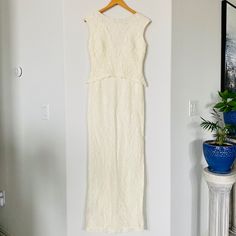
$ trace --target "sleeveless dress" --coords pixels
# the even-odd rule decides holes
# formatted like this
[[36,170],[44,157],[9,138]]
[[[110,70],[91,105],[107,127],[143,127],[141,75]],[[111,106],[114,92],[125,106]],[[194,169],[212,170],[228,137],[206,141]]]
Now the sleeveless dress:
[[88,172],[85,228],[87,231],[98,232],[121,232],[143,230],[144,228],[144,158],[144,88],[146,84],[143,73],[143,63],[146,51],[146,43],[144,37],[144,32],[146,27],[151,20],[140,13],[133,14],[125,18],[111,18],[97,11],[85,19],[88,25],[89,31],[89,41],[88,45],[89,49],[91,67],[88,82]]

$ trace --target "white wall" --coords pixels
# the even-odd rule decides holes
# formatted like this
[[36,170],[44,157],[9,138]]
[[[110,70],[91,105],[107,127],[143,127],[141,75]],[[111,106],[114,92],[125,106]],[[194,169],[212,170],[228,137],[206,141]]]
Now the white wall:
[[[208,192],[207,187],[201,175],[202,167],[206,165],[202,158],[202,141],[208,136],[202,133],[199,124],[201,115],[209,117],[208,110],[208,106],[215,99],[217,92],[220,88],[220,65],[221,35],[221,1],[211,0],[197,0],[193,1],[185,0],[173,0],[173,11],[172,60],[171,101],[171,151],[172,155],[171,164],[171,184],[172,188],[171,195],[171,213],[172,219],[171,228],[173,236],[207,236],[207,232]],[[189,100],[194,100],[199,102],[199,115],[191,118],[188,115],[188,104]]]
[[[7,87],[5,83],[7,82],[3,83],[3,78],[6,78],[7,74],[7,70],[9,61],[8,51],[9,53],[9,35],[7,30],[9,27],[9,7],[7,2],[3,0],[0,0],[0,56],[0,115],[1,113],[0,120],[0,175],[0,185],[1,190],[6,189],[7,185],[7,162],[5,153],[6,149],[4,139],[6,139],[7,132],[5,127],[7,119],[3,115],[5,109],[6,103],[6,99],[9,99],[12,93],[9,88],[10,84],[9,82]],[[6,225],[7,219],[5,209],[4,207],[0,212],[1,214],[1,225]],[[9,116],[8,120],[12,120]]]
[[[86,189],[87,157],[86,129],[87,87],[85,83],[89,72],[89,61],[87,48],[88,30],[82,18],[89,13],[104,6],[104,1],[69,0],[63,1],[30,0],[0,0],[1,7],[0,22],[1,37],[0,44],[1,54],[0,113],[1,143],[0,156],[0,188],[7,190],[7,206],[0,210],[0,223],[8,229],[12,236],[65,236],[88,235],[83,229],[83,221]],[[172,5],[171,0],[147,0],[138,2],[126,1],[133,7],[153,20],[146,33],[149,46],[145,66],[145,72],[149,85],[146,91],[146,134],[147,212],[148,234],[158,236],[207,236],[207,188],[201,177],[201,165],[206,165],[202,159],[201,142],[205,135],[199,130],[199,117],[188,118],[188,99],[199,101],[199,116],[207,112],[207,104],[211,103],[220,83],[220,1],[212,0],[174,0]],[[51,121],[42,121],[40,117],[40,106],[48,102],[51,107]],[[23,80],[18,80],[11,74],[11,68],[20,64],[24,70]],[[117,8],[106,14],[126,13]],[[171,39],[173,51],[171,59]],[[142,235],[142,233],[128,234],[131,235]],[[64,33],[62,26],[64,22]]]
[[[152,22],[147,31],[147,40],[149,45],[145,70],[149,86],[146,91],[146,147],[147,191],[147,215],[148,229],[147,233],[154,236],[166,236],[170,235],[170,91],[171,35],[171,1],[167,0],[163,1],[159,0],[146,0],[144,1],[127,1],[128,4],[152,19]],[[89,67],[89,61],[87,47],[88,32],[87,26],[83,21],[83,17],[104,6],[107,1],[66,0],[64,3],[65,10],[64,14],[65,26],[65,69],[66,91],[66,123],[67,163],[67,208],[68,236],[82,235],[88,235],[83,229],[83,221],[85,200],[86,182],[86,171],[87,151],[86,136],[87,132],[86,127],[87,87],[85,83],[88,77]],[[108,13],[114,15],[117,13],[125,14],[124,10],[117,8]],[[130,235],[142,235],[142,233],[129,234]]]
[[[9,231],[11,236],[66,236],[66,183],[65,150],[65,98],[63,70],[63,28],[62,1],[54,0],[42,0],[38,1],[16,0],[7,1],[1,0],[1,62],[1,96],[0,107],[1,117],[0,121],[1,131],[1,156],[0,175],[6,177],[0,180],[0,188],[6,190],[6,206],[0,210],[0,224]],[[50,104],[51,112],[50,121],[41,120],[41,104]],[[19,64],[23,69],[23,79],[16,79],[11,70]]]

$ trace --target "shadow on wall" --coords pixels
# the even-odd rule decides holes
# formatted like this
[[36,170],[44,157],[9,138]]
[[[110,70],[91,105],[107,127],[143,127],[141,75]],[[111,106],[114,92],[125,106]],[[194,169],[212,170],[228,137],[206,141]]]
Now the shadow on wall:
[[[0,189],[6,191],[6,205],[2,208],[0,208],[0,227],[10,235],[15,236],[14,232],[17,221],[21,222],[25,219],[22,216],[22,206],[26,205],[23,198],[23,189],[20,187],[22,182],[21,174],[22,170],[21,149],[20,147],[22,140],[19,133],[20,128],[19,124],[18,103],[19,85],[14,78],[12,65],[14,64],[13,59],[13,46],[12,42],[15,36],[13,21],[12,1],[0,0],[0,52],[0,110],[0,185]],[[16,233],[21,236],[26,227],[23,227]],[[17,196],[18,201],[15,201],[14,196]],[[31,230],[27,235],[33,235]],[[32,222],[28,221],[29,225],[32,225]],[[20,215],[19,219],[15,218]],[[27,202],[28,206],[31,203]],[[20,200],[22,204],[19,204]],[[26,214],[27,211],[23,213]]]
[[202,171],[203,167],[202,162],[202,148],[203,138],[202,140],[203,134],[201,131],[200,126],[200,118],[197,118],[197,120],[193,119],[190,123],[188,127],[189,127],[189,129],[193,131],[192,135],[196,138],[189,145],[189,155],[191,164],[191,168],[189,174],[189,176],[191,183],[192,190],[191,191],[192,196],[191,199],[192,203],[191,216],[191,236],[197,236],[201,235],[201,205],[202,177]]
[[[19,110],[19,103],[20,85],[14,75],[13,65],[15,64],[14,55],[13,41],[16,36],[13,22],[14,22],[13,1],[0,0],[0,80],[0,158],[0,189],[6,191],[6,205],[2,208],[0,208],[0,228],[5,232],[11,236],[23,236],[33,235],[33,224],[31,206],[31,202],[25,200],[24,196],[25,194],[22,184],[25,180],[22,174],[24,171],[25,159],[23,158],[22,145],[22,125]],[[27,224],[23,224],[26,219],[27,214]],[[26,187],[30,190],[30,185]]]
[[[203,182],[202,177],[202,172],[204,167],[202,160],[204,160],[203,155],[202,148],[204,133],[200,126],[201,121],[199,116],[196,121],[194,118],[189,124],[188,128],[193,131],[192,136],[196,138],[189,144],[189,155],[191,163],[191,168],[189,176],[190,178],[192,189],[192,205],[191,214],[192,212],[191,221],[191,236],[198,236],[202,234],[202,228],[206,228],[202,223],[201,216],[204,215],[204,212],[201,212],[202,202],[201,202],[203,186],[202,185]],[[209,111],[210,113],[213,106],[218,100],[217,90],[215,94],[211,93],[210,96],[210,100],[204,108],[207,112],[206,116],[209,116]],[[207,231],[206,234],[207,236]]]
[[[7,177],[7,173],[9,173],[8,163],[8,159],[12,158],[15,154],[15,150],[11,143],[15,142],[12,140],[14,135],[13,136],[14,129],[12,125],[13,121],[14,113],[14,95],[13,86],[11,78],[11,43],[10,20],[11,16],[10,11],[10,1],[0,0],[0,64],[0,189],[6,191],[6,197],[9,194],[8,189]],[[0,208],[0,227],[9,230],[9,216],[7,213],[9,209],[7,204],[4,208]]]
[[202,169],[203,167],[201,163],[202,157],[202,141],[201,139],[197,139],[190,143],[190,149],[189,147],[190,152],[190,156],[192,164],[192,167],[190,171],[190,177],[192,189],[192,206],[191,213],[192,211],[191,227],[192,231],[191,236],[199,236],[201,227],[200,222],[201,210],[201,191],[202,173]]
[[[10,236],[34,236],[38,235],[51,236],[66,236],[66,215],[65,184],[64,135],[60,127],[62,123],[56,123],[52,120],[46,123],[36,116],[38,111],[38,103],[43,103],[42,100],[34,100],[33,97],[38,97],[40,88],[33,90],[34,86],[27,87],[27,79],[30,78],[31,85],[35,85],[39,78],[28,73],[23,80],[16,77],[13,69],[19,62],[24,64],[26,69],[41,63],[37,58],[31,59],[31,49],[32,45],[27,45],[27,50],[21,46],[25,44],[25,37],[30,36],[30,28],[26,30],[26,24],[27,18],[21,18],[24,8],[20,7],[26,1],[4,0],[0,0],[0,189],[6,190],[6,204],[4,208],[0,208],[0,225],[8,232]],[[42,49],[46,48],[43,42],[36,37],[30,40],[38,40]],[[30,110],[36,106],[35,112]],[[32,19],[33,24],[37,17]],[[20,30],[25,29],[26,34]],[[35,63],[30,64],[31,60]]]

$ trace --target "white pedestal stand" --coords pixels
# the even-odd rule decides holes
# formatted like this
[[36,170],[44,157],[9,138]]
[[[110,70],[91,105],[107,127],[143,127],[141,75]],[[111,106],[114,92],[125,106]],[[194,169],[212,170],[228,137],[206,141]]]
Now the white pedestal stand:
[[236,171],[232,171],[231,173],[227,174],[216,174],[211,172],[210,173],[206,167],[203,172],[204,176],[209,188],[209,236],[229,236],[229,209],[230,191],[236,179]]
[[231,221],[230,236],[236,236],[236,188],[235,183],[232,189],[231,198]]

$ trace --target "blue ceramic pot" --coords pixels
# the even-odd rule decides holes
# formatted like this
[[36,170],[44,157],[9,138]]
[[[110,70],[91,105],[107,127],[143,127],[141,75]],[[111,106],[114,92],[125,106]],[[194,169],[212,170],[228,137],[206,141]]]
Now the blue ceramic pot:
[[223,114],[224,118],[224,122],[227,124],[229,124],[236,125],[236,111],[231,111],[229,112],[224,112]]
[[219,146],[213,145],[214,141],[208,140],[203,143],[203,152],[206,160],[208,164],[208,169],[212,172],[221,174],[225,174],[230,172],[236,156],[236,147],[233,143],[229,143],[228,142],[229,146]]
[[[229,124],[234,125],[236,126],[236,111],[231,111],[229,112],[225,112],[223,113],[224,121],[225,124]],[[236,136],[236,132],[231,132],[230,135],[232,136]]]

